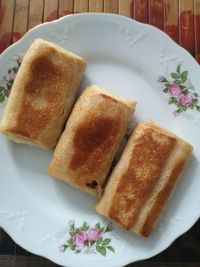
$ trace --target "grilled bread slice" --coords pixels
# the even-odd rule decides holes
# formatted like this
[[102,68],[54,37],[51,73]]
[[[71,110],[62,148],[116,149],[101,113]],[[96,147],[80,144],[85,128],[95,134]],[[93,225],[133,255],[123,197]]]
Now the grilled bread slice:
[[100,194],[114,157],[117,150],[124,135],[133,112],[135,108],[136,102],[117,97],[113,95],[104,89],[94,85],[93,85],[86,88],[76,103],[69,118],[64,131],[55,150],[52,160],[49,167],[49,175],[50,175],[63,180],[76,187],[95,196]]
[[12,88],[0,127],[0,130],[12,140],[19,143],[25,143],[49,149],[54,148],[58,141],[66,121],[68,115],[72,107],[76,93],[86,67],[85,61],[80,57],[52,43],[40,39],[36,39],[29,48],[25,55]]
[[149,236],[156,224],[161,214],[164,210],[177,183],[192,152],[192,146],[174,134],[162,128],[153,122],[149,120],[138,125],[132,134],[118,163],[112,173],[101,198],[96,205],[96,211],[122,225],[126,230],[132,230],[136,233],[145,237]]

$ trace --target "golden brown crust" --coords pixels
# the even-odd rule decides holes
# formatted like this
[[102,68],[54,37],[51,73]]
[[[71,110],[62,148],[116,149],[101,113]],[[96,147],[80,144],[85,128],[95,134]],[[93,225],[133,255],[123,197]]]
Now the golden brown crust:
[[136,143],[133,148],[131,157],[127,171],[123,174],[121,179],[118,185],[116,193],[112,200],[111,207],[109,211],[109,217],[122,225],[127,229],[131,229],[137,216],[151,191],[161,172],[164,164],[172,150],[174,146],[175,142],[175,138],[167,136],[163,134],[156,132],[151,129],[146,130],[137,140],[136,138]]
[[118,163],[111,174],[101,199],[97,202],[96,207],[97,212],[115,221],[120,224],[126,229],[131,229],[136,233],[147,237],[152,231],[165,208],[184,168],[185,167],[192,152],[192,146],[174,134],[160,127],[151,121],[147,121],[138,125],[131,136]]
[[[109,152],[109,151],[112,146],[119,131],[120,125],[121,125],[119,117],[111,118],[101,116],[84,121],[79,125],[75,131],[73,139],[73,146],[74,152],[71,160],[69,166],[71,169],[75,171],[83,166],[87,163],[88,164],[87,169],[87,173],[91,173],[96,172],[99,164],[98,160],[99,160],[101,156]],[[84,176],[84,170],[82,174]]]
[[152,231],[155,225],[155,222],[160,215],[162,211],[165,206],[166,201],[168,200],[169,196],[177,182],[178,179],[185,165],[185,161],[181,159],[179,162],[177,162],[173,169],[168,178],[168,182],[165,187],[160,190],[156,197],[156,200],[154,204],[149,211],[147,217],[146,217],[140,230],[140,234],[144,236],[144,237],[148,237]]
[[[28,137],[30,143],[43,147],[52,148],[55,146],[59,138],[65,122],[72,106],[77,89],[85,69],[85,62],[80,58],[53,44],[40,39],[36,39],[27,52],[24,58],[13,86],[5,112],[1,127],[2,132],[7,133],[13,140],[24,143]],[[10,115],[8,115],[14,113],[11,120]]]
[[135,103],[131,105],[124,100],[113,96],[102,89],[94,85],[85,89],[75,105],[65,129],[57,146],[51,163],[49,167],[49,174],[66,181],[74,186],[79,188],[96,196],[101,190],[117,149],[124,134],[134,109]]
[[59,103],[64,96],[64,92],[62,91],[58,93],[58,91],[54,89],[60,86],[60,82],[63,78],[63,73],[56,64],[49,58],[52,56],[56,56],[56,50],[53,48],[47,46],[46,51],[49,55],[44,54],[33,59],[31,64],[27,81],[24,87],[24,92],[25,92],[21,106],[18,113],[16,127],[10,130],[10,132],[18,134],[35,139],[37,138],[41,131],[45,128],[55,115],[59,107]]

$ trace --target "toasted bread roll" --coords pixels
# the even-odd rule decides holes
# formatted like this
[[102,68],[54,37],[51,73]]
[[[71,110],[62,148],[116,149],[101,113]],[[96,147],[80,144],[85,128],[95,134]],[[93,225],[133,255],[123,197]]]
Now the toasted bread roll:
[[147,237],[151,233],[155,226],[168,201],[175,186],[192,152],[192,146],[182,139],[157,125],[151,121],[146,121],[137,126],[131,136],[119,161],[112,173],[107,184],[101,199],[97,202],[96,211],[120,224],[127,230],[131,230],[140,235]]
[[95,196],[101,193],[102,187],[104,183],[112,162],[121,140],[126,130],[132,114],[134,110],[136,103],[135,101],[129,101],[115,96],[103,89],[93,85],[85,89],[76,103],[66,125],[65,131],[63,133],[55,150],[52,161],[49,167],[49,175],[50,175],[63,180],[74,186]]
[[76,93],[86,67],[86,64],[82,58],[52,43],[40,39],[36,39],[29,48],[25,55],[12,88],[0,127],[0,130],[8,136],[12,140],[16,142],[39,146],[45,148],[54,148],[58,141],[73,103]]

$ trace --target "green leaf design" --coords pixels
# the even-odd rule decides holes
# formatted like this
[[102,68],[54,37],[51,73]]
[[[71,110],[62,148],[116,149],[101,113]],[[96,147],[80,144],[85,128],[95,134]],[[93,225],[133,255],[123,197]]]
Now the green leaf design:
[[168,104],[176,104],[177,103],[177,99],[174,97],[170,97],[169,102],[168,100]]
[[105,247],[100,246],[96,246],[96,250],[102,255],[105,256],[106,255],[106,251]]
[[178,108],[175,112],[178,114],[180,114],[182,112],[181,108]]
[[194,99],[193,99],[192,103],[194,104],[198,104],[198,99],[196,98]]
[[103,239],[102,237],[95,243],[98,245],[100,245]]
[[102,232],[104,232],[106,228],[105,227],[101,227],[100,230]]
[[189,108],[193,110],[195,106],[195,104],[193,103],[189,105],[188,108]]
[[73,224],[70,226],[70,230],[73,231],[75,230],[74,224]]
[[0,103],[3,103],[5,99],[5,97],[1,92],[0,94]]
[[84,221],[82,226],[81,229],[81,230],[86,232],[89,228],[89,225]]
[[65,244],[63,245],[64,249],[63,251],[64,251],[70,246]]
[[0,92],[4,90],[4,87],[0,86]]
[[111,239],[109,238],[105,238],[102,243],[102,245],[106,245],[105,246],[109,244],[111,241]]
[[8,83],[7,84],[7,90],[11,90],[10,89],[12,86],[12,84]]
[[[73,236],[78,232],[83,231],[87,232],[90,226],[87,222],[84,221],[81,227],[76,227],[75,225],[71,226],[68,232],[68,235],[70,235],[70,237],[66,242],[65,244],[61,246],[60,250],[65,251],[66,249],[70,249],[72,251],[77,254],[82,252],[82,248],[80,248],[73,243]],[[105,238],[105,239],[102,237],[95,241],[91,241],[87,240],[84,242],[84,248],[88,249],[89,250],[92,248],[90,247],[95,247],[96,251],[102,255],[103,256],[105,256],[107,252],[107,248],[108,249],[113,252],[115,252],[114,248],[111,246],[109,246],[110,242],[112,241],[111,238]],[[106,231],[112,231],[111,224],[109,224],[106,226],[100,226],[102,225],[98,222],[95,226],[98,230],[102,231],[102,235],[106,233]]]
[[106,246],[106,248],[113,252],[114,254],[115,252],[115,251],[113,247],[111,246]]
[[8,97],[9,95],[7,90],[5,88],[3,91],[4,96]]
[[101,255],[101,247],[100,246],[96,246],[97,253],[98,251]]
[[71,245],[70,248],[73,252],[76,248],[76,245]]
[[100,230],[101,227],[100,223],[96,223],[98,224],[95,224],[95,227]]
[[176,73],[171,73],[171,77],[176,80],[179,79],[180,76]]
[[174,83],[178,84],[182,84],[182,80],[174,80]]
[[169,83],[169,82],[164,76],[163,78],[163,82],[165,83]]
[[14,66],[12,70],[16,73],[17,73],[18,69],[19,68],[15,66],[15,68]]
[[180,74],[181,65],[180,63],[177,67],[177,73]]
[[73,244],[72,238],[71,238],[67,240],[68,245],[69,244]]
[[[169,97],[168,104],[173,104],[177,106],[177,110],[173,113],[177,115],[189,109],[200,111],[200,106],[198,101],[199,95],[193,90],[195,90],[192,84],[189,79],[187,70],[181,72],[181,64],[180,64],[176,67],[176,71],[175,71],[170,74],[169,80],[167,80],[168,77],[161,76],[158,78],[158,82],[162,83],[162,92],[164,93],[168,93],[170,84],[175,83],[175,84],[179,84],[181,91],[181,93],[186,94],[191,93],[192,95],[192,103],[189,105],[185,105],[185,106],[180,104],[176,97]],[[104,234],[107,230],[107,228],[104,232]]]
[[167,79],[164,77],[162,79],[162,83],[169,83]]
[[19,68],[21,64],[21,60],[19,59],[17,59],[18,68]]
[[168,87],[169,85],[168,81],[167,83],[163,83],[164,88],[165,87]]
[[95,241],[89,241],[89,245],[90,247],[94,245],[95,243]]
[[106,254],[106,248],[102,246],[101,249],[101,253],[104,257]]
[[104,232],[104,233],[109,232],[113,230],[112,225],[113,224],[109,223],[106,228]]
[[77,233],[75,231],[71,231],[69,232],[70,236],[74,237],[73,236]]
[[168,92],[168,88],[164,88],[162,91],[166,93]]
[[186,82],[187,80],[188,75],[188,71],[185,71],[181,73],[181,77],[183,82]]

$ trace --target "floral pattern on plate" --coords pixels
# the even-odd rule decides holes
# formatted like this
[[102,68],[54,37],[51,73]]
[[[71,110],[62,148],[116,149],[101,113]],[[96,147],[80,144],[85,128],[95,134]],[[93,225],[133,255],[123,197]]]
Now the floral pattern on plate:
[[108,250],[114,253],[115,252],[114,248],[110,245],[111,241],[112,241],[111,238],[105,237],[106,233],[112,231],[113,229],[112,223],[110,223],[106,226],[102,226],[99,222],[94,226],[89,226],[88,222],[83,222],[82,226],[76,228],[75,221],[70,219],[69,224],[69,229],[68,233],[69,237],[64,244],[59,247],[59,251],[63,252],[68,249],[70,249],[76,253],[82,253],[80,252],[89,253],[99,253],[103,256],[106,256],[106,254]]
[[162,91],[167,94],[168,94],[169,98],[168,104],[172,104],[176,106],[176,110],[174,111],[174,115],[176,116],[183,112],[184,112],[188,109],[200,111],[200,107],[198,101],[199,96],[195,91],[193,86],[189,78],[188,77],[188,72],[187,70],[181,71],[181,65],[179,64],[176,69],[176,71],[171,73],[170,77],[160,76],[158,80],[158,81],[162,86]]
[[16,77],[18,71],[21,64],[22,59],[18,58],[20,59],[15,60],[17,61],[17,65],[14,66],[8,69],[7,75],[3,77],[0,81],[0,103],[3,103],[9,95],[10,93],[11,88]]

